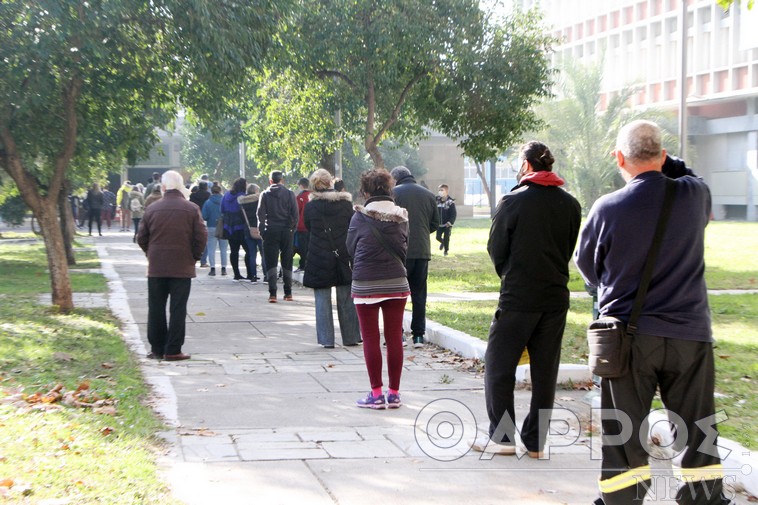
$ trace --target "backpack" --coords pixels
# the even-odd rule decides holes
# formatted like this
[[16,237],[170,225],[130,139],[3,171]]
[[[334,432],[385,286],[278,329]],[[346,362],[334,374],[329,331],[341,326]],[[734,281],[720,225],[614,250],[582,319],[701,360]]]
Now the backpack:
[[130,210],[133,212],[141,212],[143,209],[143,205],[139,198],[135,197],[131,199],[130,204]]

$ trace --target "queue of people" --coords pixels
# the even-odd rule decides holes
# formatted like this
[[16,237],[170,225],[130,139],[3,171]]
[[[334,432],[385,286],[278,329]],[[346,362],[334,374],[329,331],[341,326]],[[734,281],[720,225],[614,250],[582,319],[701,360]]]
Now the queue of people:
[[[728,504],[722,493],[719,455],[702,449],[715,446],[716,429],[704,432],[699,422],[714,415],[714,359],[704,271],[703,232],[711,213],[709,188],[684,163],[665,154],[657,124],[638,120],[621,129],[613,154],[627,186],[596,201],[583,228],[580,207],[553,169],[555,159],[547,145],[533,140],[520,149],[517,185],[501,198],[492,221],[487,249],[496,274],[501,278],[500,296],[489,332],[484,381],[489,430],[473,444],[473,450],[501,455],[515,455],[517,440],[514,403],[515,371],[525,350],[531,362],[532,400],[518,436],[530,458],[543,459],[554,398],[563,337],[569,305],[569,263],[573,258],[587,284],[597,289],[600,314],[628,321],[667,186],[674,186],[670,225],[661,240],[666,254],[657,261],[631,348],[629,370],[624,376],[601,379],[602,436],[616,437],[627,428],[615,412],[623,412],[639,435],[656,391],[679,419],[677,427],[684,433],[682,468],[701,472],[699,483],[677,498],[683,503]],[[430,234],[435,234],[445,257],[457,214],[446,185],[440,185],[436,196],[417,182],[405,166],[391,170],[375,169],[363,174],[359,183],[364,205],[353,205],[352,198],[326,170],[316,170],[309,179],[300,179],[298,195],[286,186],[282,171],[272,171],[266,191],[240,177],[225,194],[219,185],[200,182],[190,197],[178,173],[169,171],[143,193],[138,187],[121,187],[115,201],[133,220],[136,240],[148,256],[148,322],[149,358],[171,360],[190,359],[182,350],[187,299],[197,260],[210,265],[209,276],[216,276],[216,249],[221,250],[221,276],[230,263],[235,280],[257,281],[258,253],[270,303],[277,303],[277,285],[281,276],[285,302],[292,301],[293,255],[299,252],[304,286],[314,290],[317,343],[327,350],[335,347],[332,290],[336,291],[336,306],[343,347],[362,345],[370,390],[354,405],[375,410],[399,408],[404,354],[403,315],[409,295],[413,305],[411,332],[414,347],[425,345],[426,288],[431,250]],[[629,504],[651,486],[648,456],[637,435],[622,444],[603,446],[598,505]],[[102,209],[107,199],[95,184],[88,193],[90,229],[95,222],[100,233]],[[383,376],[382,334],[386,353],[388,383]],[[172,298],[170,320],[165,317],[167,299]],[[244,250],[245,277],[240,267],[240,248]],[[178,243],[187,244],[177,255]]]

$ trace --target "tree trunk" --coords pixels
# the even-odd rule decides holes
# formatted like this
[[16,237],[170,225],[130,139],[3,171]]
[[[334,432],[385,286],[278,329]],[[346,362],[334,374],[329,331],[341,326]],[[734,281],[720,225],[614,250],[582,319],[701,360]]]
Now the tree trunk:
[[370,142],[367,141],[365,147],[373,163],[375,169],[385,169],[384,161],[376,143]]
[[476,170],[477,174],[481,180],[486,197],[488,202],[492,201],[491,200],[490,189],[488,184],[486,178],[484,171],[484,163],[475,162]]
[[41,198],[41,208],[36,212],[45,244],[52,291],[52,304],[62,312],[69,313],[74,307],[64,240],[56,210],[56,200],[49,197]]
[[60,192],[58,200],[58,210],[60,227],[64,243],[65,252],[68,266],[72,266],[76,264],[73,248],[73,241],[75,233],[75,226],[73,220],[73,215],[68,197],[69,181],[64,181],[63,189]]

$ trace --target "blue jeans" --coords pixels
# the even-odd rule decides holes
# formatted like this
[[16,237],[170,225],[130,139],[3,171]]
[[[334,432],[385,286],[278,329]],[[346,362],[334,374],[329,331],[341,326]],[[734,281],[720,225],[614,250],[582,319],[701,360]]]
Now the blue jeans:
[[217,243],[219,246],[221,257],[221,265],[224,269],[227,265],[227,258],[228,240],[217,239],[215,235],[216,227],[212,227],[208,228],[207,251],[209,263],[211,268],[215,268],[215,255]]
[[[357,314],[352,300],[350,284],[336,287],[337,303],[337,309],[340,329],[343,345],[355,345],[361,341],[360,329]],[[327,346],[334,346],[335,338],[331,293],[331,288],[319,288],[314,290],[316,319],[317,340],[320,345]]]
[[247,234],[246,233],[245,239],[248,249],[248,251],[245,259],[246,263],[248,278],[257,278],[257,257],[259,253],[261,258],[262,275],[265,276],[266,270],[266,265],[263,250],[263,239],[254,239]]

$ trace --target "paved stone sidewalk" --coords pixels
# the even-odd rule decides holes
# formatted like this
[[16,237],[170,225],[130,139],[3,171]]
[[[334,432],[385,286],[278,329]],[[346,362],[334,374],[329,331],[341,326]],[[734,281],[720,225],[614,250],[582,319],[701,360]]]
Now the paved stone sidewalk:
[[[482,458],[469,449],[478,425],[480,432],[487,428],[482,378],[473,363],[431,346],[418,350],[407,348],[401,390],[404,406],[398,410],[374,411],[355,408],[354,402],[369,390],[361,347],[322,349],[316,342],[312,291],[295,287],[293,302],[281,302],[269,305],[265,285],[236,282],[227,277],[207,277],[208,269],[200,269],[193,283],[187,318],[187,338],[183,351],[192,354],[192,361],[173,363],[142,359],[144,374],[155,390],[154,406],[172,428],[164,434],[170,446],[163,461],[166,475],[176,497],[189,505],[212,504],[457,504],[465,501],[480,504],[589,504],[596,496],[599,460],[577,419],[587,420],[590,412],[582,391],[558,391],[549,459],[543,460],[515,457]],[[125,339],[136,354],[145,356],[147,301],[144,254],[131,241],[131,235],[111,233],[96,241],[104,273],[109,278],[111,308],[124,322]],[[529,391],[516,391],[517,421],[522,420],[528,406]],[[658,503],[672,503],[661,488]]]

